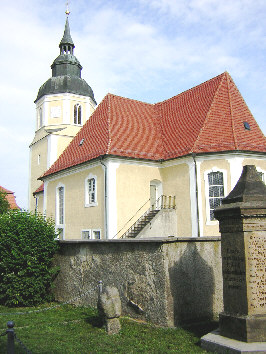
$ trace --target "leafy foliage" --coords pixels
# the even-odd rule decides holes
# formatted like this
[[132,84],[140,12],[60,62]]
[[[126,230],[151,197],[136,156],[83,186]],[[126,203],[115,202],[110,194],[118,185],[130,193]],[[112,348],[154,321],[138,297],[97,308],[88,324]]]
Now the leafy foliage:
[[0,192],[0,214],[2,214],[6,212],[10,209],[10,206],[8,200],[6,198],[6,193],[5,193],[1,191]]
[[52,267],[52,258],[56,251],[58,246],[55,240],[55,232],[53,220],[45,220],[43,216],[24,211],[15,210],[0,215],[0,303],[9,306],[30,306],[52,300],[52,296],[50,290],[53,278],[59,269]]

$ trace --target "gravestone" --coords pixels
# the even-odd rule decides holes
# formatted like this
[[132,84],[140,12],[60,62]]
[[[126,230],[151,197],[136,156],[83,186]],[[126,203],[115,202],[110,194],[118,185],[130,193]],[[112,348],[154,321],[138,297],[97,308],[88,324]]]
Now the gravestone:
[[103,292],[99,294],[98,307],[98,311],[100,316],[102,317],[105,324],[106,330],[108,334],[118,334],[121,328],[119,317],[121,316],[121,301],[117,287],[111,287],[107,286]]
[[[223,200],[222,204],[215,212],[215,217],[219,220],[219,224],[221,235],[221,246],[223,281],[223,292],[224,310],[219,317],[220,336],[246,343],[257,343],[266,353],[266,239],[266,186],[261,180],[260,174],[256,170],[255,166],[244,166],[242,174],[237,184],[230,194]],[[249,349],[250,353],[257,351]]]

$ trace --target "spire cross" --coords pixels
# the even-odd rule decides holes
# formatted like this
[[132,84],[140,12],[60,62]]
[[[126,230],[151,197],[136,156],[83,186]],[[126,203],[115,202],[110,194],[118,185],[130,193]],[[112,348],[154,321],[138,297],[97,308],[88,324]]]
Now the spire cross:
[[69,6],[69,2],[67,0],[66,5],[66,11],[65,12],[68,17],[70,13],[68,6]]

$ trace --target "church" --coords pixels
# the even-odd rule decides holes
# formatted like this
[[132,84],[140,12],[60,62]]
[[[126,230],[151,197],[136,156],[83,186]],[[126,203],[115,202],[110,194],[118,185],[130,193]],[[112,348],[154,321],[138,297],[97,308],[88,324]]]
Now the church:
[[161,237],[210,237],[219,235],[219,226],[213,212],[238,181],[244,165],[255,165],[263,180],[266,176],[266,140],[230,75],[226,72],[162,102],[151,104],[110,94],[97,106],[92,89],[81,77],[82,66],[74,55],[74,43],[71,37],[67,13],[63,37],[59,45],[60,53],[51,66],[52,76],[40,87],[36,100],[36,130],[30,149],[29,208],[54,219],[61,240],[82,240]]

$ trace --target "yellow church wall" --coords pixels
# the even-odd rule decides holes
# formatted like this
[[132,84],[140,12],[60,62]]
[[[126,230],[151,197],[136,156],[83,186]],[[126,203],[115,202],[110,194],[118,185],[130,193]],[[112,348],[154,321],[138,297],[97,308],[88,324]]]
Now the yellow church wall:
[[81,128],[81,126],[73,126],[68,125],[65,129],[62,130],[57,133],[54,134],[58,136],[57,145],[57,157],[59,157],[75,136],[80,130]]
[[[38,111],[41,107],[43,111],[43,125],[49,125],[70,124],[74,125],[74,104],[80,104],[82,108],[82,124],[84,124],[91,114],[94,112],[95,108],[89,97],[70,94],[58,95],[49,95],[40,101],[36,103],[37,111],[37,117],[38,115]],[[64,121],[65,111],[63,111],[67,109],[69,117],[69,121]],[[48,119],[47,123],[45,124],[45,115],[46,115]]]
[[208,221],[206,205],[209,201],[206,197],[206,183],[209,182],[204,179],[205,175],[204,176],[205,172],[209,172],[213,169],[217,169],[222,171],[222,172],[226,171],[227,178],[224,180],[224,184],[227,183],[225,187],[225,191],[226,195],[231,191],[231,183],[230,166],[229,162],[225,159],[212,159],[203,161],[200,165],[200,167],[197,172],[200,173],[201,187],[201,196],[200,194],[201,205],[198,206],[201,208],[202,223],[203,235],[206,236],[216,236],[220,235],[219,230],[219,224],[217,220],[212,221]]
[[[35,196],[37,200],[37,212],[41,214],[43,214],[44,209],[43,211],[44,194],[43,193],[39,193]],[[36,203],[36,200],[35,201]]]
[[[63,122],[63,96],[58,96],[54,97],[49,97],[48,110],[48,125],[53,125],[62,124]],[[58,110],[58,114],[55,115],[57,116],[52,116],[54,115],[53,110]]]
[[162,181],[159,168],[142,165],[121,163],[116,172],[117,208],[117,231],[120,231],[116,238],[120,238],[125,231],[147,210],[149,209],[150,205],[149,199],[150,197],[150,182],[155,179],[161,181]]
[[190,193],[189,168],[189,166],[185,163],[180,164],[168,167],[162,168],[160,170],[163,182],[163,191],[164,195],[175,196],[177,219],[177,236],[191,236],[192,230],[191,220]]
[[[100,230],[102,239],[104,235],[104,174],[102,166],[96,166],[78,172],[63,176],[51,181],[49,181],[47,189],[47,216],[50,216],[56,219],[56,190],[59,185],[64,186],[65,195],[64,212],[65,219],[64,230],[65,239],[76,239],[81,240],[81,230]],[[90,174],[96,176],[97,180],[97,205],[95,206],[85,207],[85,181]]]
[[177,231],[177,236],[191,236],[190,186],[189,177],[189,168],[186,163],[163,168],[155,167],[150,167],[143,165],[123,164],[118,167],[116,177],[117,199],[117,229],[119,232],[118,237],[121,237],[124,232],[150,207],[150,182],[155,180],[162,183],[162,194],[167,196],[176,197]]
[[35,210],[35,198],[34,198],[32,193],[36,191],[40,186],[43,182],[37,179],[46,171],[47,167],[47,139],[43,138],[45,139],[40,139],[38,143],[31,146],[31,152],[30,156],[31,164],[30,189],[30,193],[29,208],[31,210]]

